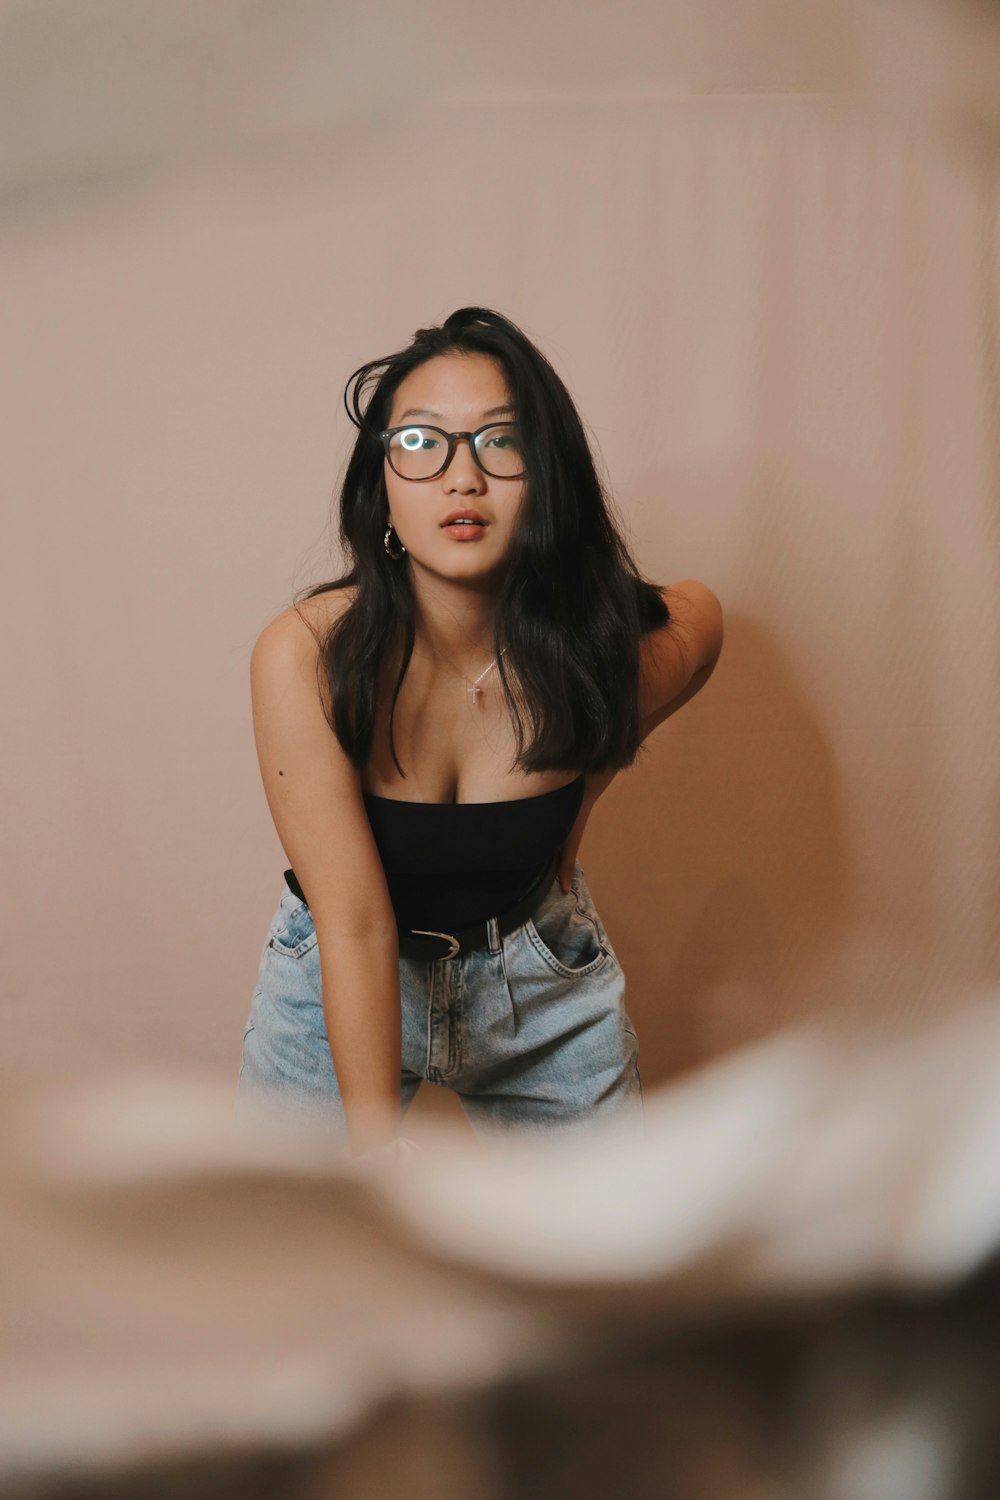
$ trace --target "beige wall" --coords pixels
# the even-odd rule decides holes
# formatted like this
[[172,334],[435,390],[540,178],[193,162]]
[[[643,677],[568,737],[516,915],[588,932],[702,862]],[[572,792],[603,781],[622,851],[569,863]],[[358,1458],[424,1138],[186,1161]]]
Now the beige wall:
[[[726,653],[705,693],[653,735],[648,753],[598,804],[580,858],[628,975],[647,1086],[793,1018],[841,1006],[898,1013],[997,978],[998,838],[998,178],[989,90],[941,72],[929,121],[911,119],[913,71],[880,72],[900,12],[886,4],[881,34],[860,38],[854,6],[831,7],[804,27],[798,5],[705,6],[696,29],[679,6],[521,7],[474,16],[456,3],[385,12],[317,5],[0,6],[7,29],[2,234],[8,447],[3,574],[5,694],[3,1070],[20,1077],[133,1063],[191,1064],[235,1079],[243,1024],[284,861],[260,788],[250,726],[247,656],[258,629],[302,586],[334,573],[324,526],[352,434],[340,398],[349,371],[468,301],[497,306],[521,323],[565,376],[598,446],[642,568],[661,583],[696,575],[717,591],[728,615]],[[950,57],[907,34],[926,67]]]

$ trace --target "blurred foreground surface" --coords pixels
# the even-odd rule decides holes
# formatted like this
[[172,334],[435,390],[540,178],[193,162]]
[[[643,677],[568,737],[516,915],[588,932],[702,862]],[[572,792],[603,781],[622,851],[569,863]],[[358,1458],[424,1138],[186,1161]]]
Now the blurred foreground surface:
[[988,1500],[1000,1474],[998,1355],[1000,1187],[994,1165],[1000,1120],[1000,1010],[987,994],[928,1021],[860,1031],[841,1024],[791,1030],[715,1063],[647,1099],[643,1140],[608,1131],[479,1142],[441,1126],[418,1161],[390,1167],[338,1162],[321,1126],[237,1116],[230,1084],[143,1073],[60,1090],[30,1089],[5,1102],[0,1297],[0,1492],[4,1497],[399,1496],[687,1496]]

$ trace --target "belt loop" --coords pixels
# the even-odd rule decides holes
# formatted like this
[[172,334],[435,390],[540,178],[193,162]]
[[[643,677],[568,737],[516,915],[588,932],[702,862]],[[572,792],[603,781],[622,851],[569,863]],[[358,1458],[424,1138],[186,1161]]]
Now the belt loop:
[[487,918],[487,928],[489,947],[491,953],[495,954],[501,951],[501,944],[498,920],[495,915]]

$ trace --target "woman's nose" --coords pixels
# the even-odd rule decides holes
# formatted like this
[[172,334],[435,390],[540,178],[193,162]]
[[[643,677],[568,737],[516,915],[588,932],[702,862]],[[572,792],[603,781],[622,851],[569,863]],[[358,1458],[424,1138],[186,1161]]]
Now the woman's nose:
[[477,489],[481,487],[484,476],[476,463],[471,450],[471,438],[462,437],[456,439],[451,460],[444,473],[443,477],[446,488]]

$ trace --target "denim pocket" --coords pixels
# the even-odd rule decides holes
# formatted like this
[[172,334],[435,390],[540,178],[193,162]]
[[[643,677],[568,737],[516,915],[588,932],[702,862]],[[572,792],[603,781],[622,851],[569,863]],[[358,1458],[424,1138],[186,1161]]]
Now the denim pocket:
[[316,945],[317,938],[311,914],[304,901],[290,893],[283,897],[269,928],[267,946],[277,952],[290,958],[299,959]]
[[579,978],[594,973],[607,962],[610,954],[604,943],[599,924],[587,910],[587,903],[581,897],[575,880],[573,889],[565,893],[556,878],[550,890],[534,914],[524,922],[525,933],[531,946],[554,972],[565,978]]

